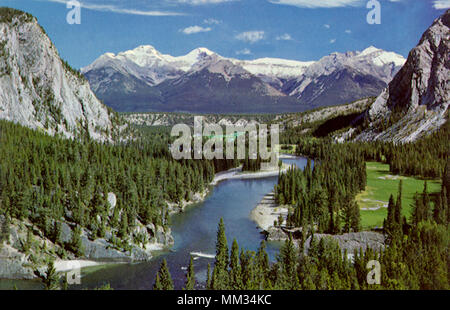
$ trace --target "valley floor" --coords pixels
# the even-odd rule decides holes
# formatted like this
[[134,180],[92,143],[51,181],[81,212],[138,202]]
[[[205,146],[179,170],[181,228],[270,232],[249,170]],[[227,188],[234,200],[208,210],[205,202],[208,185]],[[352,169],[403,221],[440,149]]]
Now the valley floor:
[[[387,210],[389,198],[391,194],[396,198],[399,184],[399,180],[403,180],[402,203],[402,215],[410,219],[415,194],[423,192],[425,180],[416,178],[396,175],[391,175],[389,169],[389,165],[376,162],[366,162],[367,180],[367,185],[366,190],[357,195],[356,199],[361,211],[361,222],[363,229],[369,229],[383,226],[383,221],[387,216]],[[439,192],[441,189],[441,180],[428,180],[428,192],[431,193]]]
[[[387,210],[389,198],[391,194],[396,198],[399,184],[399,180],[403,180],[402,209],[402,215],[409,219],[412,213],[412,208],[414,201],[414,194],[423,192],[424,184],[426,180],[417,178],[395,175],[391,175],[389,171],[389,165],[376,162],[366,162],[367,176],[367,185],[366,190],[358,194],[356,199],[361,211],[361,224],[363,230],[369,230],[383,227],[383,221],[387,216]],[[255,208],[251,213],[250,217],[257,225],[261,229],[269,233],[269,239],[271,239],[271,234],[278,235],[280,234],[274,226],[274,222],[281,214],[285,220],[289,209],[288,208],[277,204],[272,193],[268,193]],[[439,192],[441,188],[441,180],[427,180],[428,188],[429,193]]]

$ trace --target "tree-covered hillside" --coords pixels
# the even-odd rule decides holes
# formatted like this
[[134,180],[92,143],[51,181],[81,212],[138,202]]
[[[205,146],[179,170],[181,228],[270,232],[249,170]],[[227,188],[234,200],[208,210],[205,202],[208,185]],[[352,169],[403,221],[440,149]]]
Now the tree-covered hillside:
[[[194,193],[203,192],[212,180],[216,171],[230,168],[233,162],[221,161],[174,161],[168,149],[169,137],[166,132],[156,129],[142,135],[137,140],[115,145],[98,143],[91,140],[77,141],[53,137],[4,121],[0,121],[0,214],[7,217],[31,222],[45,236],[68,251],[82,256],[78,242],[62,243],[61,238],[61,223],[67,223],[75,227],[73,240],[84,228],[88,233],[90,239],[103,238],[107,235],[111,236],[110,241],[126,249],[128,242],[145,243],[132,233],[137,223],[168,227],[169,203],[178,205],[182,201],[188,201]],[[107,193],[114,193],[117,198],[116,208],[112,209],[107,199]]]

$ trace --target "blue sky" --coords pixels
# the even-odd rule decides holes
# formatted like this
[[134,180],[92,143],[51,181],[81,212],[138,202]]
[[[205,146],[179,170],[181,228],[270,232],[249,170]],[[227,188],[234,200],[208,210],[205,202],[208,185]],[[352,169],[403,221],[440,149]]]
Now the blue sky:
[[368,0],[82,0],[81,25],[69,25],[66,21],[67,9],[65,3],[69,0],[0,0],[0,6],[7,6],[24,10],[36,16],[64,58],[75,68],[85,67],[106,51],[116,53],[143,45],[152,45],[161,52],[177,56],[185,54],[197,47],[206,47],[224,56],[245,59],[268,57],[277,57],[304,61],[315,60],[336,51],[340,52],[362,50],[371,45],[407,56],[410,49],[416,45],[422,34],[437,17],[450,7],[450,0],[378,0],[381,4],[381,25],[369,25],[365,19],[369,11],[366,7]]

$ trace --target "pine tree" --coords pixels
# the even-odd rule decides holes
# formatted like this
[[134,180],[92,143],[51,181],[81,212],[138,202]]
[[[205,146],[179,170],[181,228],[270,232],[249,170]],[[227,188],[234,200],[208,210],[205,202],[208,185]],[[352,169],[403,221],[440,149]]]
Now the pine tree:
[[242,289],[241,268],[241,267],[239,259],[239,247],[235,238],[233,241],[230,258],[230,274],[231,286],[230,288],[234,290],[238,290]]
[[212,278],[211,285],[214,290],[227,289],[229,282],[229,278],[227,268],[229,263],[227,239],[225,233],[225,226],[222,218],[221,217],[218,227],[216,246],[216,251],[215,264]]
[[156,277],[155,283],[153,287],[154,290],[172,290],[174,289],[174,285],[168,268],[167,262],[164,258]]
[[120,227],[118,235],[119,237],[124,238],[128,235],[128,215],[126,211],[127,210],[123,210],[121,221],[120,223]]
[[395,221],[395,207],[394,198],[392,194],[391,193],[389,200],[387,211],[388,212],[387,217],[384,223],[384,229],[388,234],[392,233],[392,231]]
[[289,237],[281,248],[280,253],[277,260],[280,265],[281,266],[284,286],[289,289],[295,289],[297,286],[297,274],[298,256],[291,235]]
[[351,227],[354,232],[358,232],[360,229],[360,210],[358,204],[354,200],[352,203],[352,208],[351,223]]
[[434,209],[433,212],[433,218],[436,223],[441,224],[445,224],[446,222],[446,217],[445,210],[442,199],[443,196],[442,193],[441,194],[437,196]]
[[266,251],[266,244],[265,240],[262,240],[259,248],[256,255],[257,263],[262,274],[264,275],[268,272],[270,268],[269,257]]
[[431,212],[431,207],[430,198],[428,192],[428,190],[427,181],[424,182],[423,197],[423,205],[424,209],[423,214],[423,220],[427,220],[430,218]]
[[153,286],[153,290],[164,290],[163,288],[159,274],[159,271],[156,276],[155,282]]
[[50,261],[47,266],[47,269],[44,275],[41,275],[40,272],[36,271],[35,274],[40,278],[43,283],[46,290],[56,290],[60,289],[59,285],[59,281],[60,279],[58,275],[54,266],[54,262]]
[[80,257],[84,255],[84,250],[81,237],[81,229],[78,225],[73,231],[72,234],[72,238],[69,244],[69,250],[73,252],[76,256]]
[[10,215],[7,211],[4,216],[4,220],[1,228],[0,235],[0,245],[2,245],[5,241],[8,242],[9,240],[10,235],[10,231],[11,221]]
[[418,198],[418,193],[416,193],[414,198],[415,202],[413,206],[413,215],[412,213],[413,224],[416,225],[423,220],[424,216],[424,211],[423,200]]
[[394,219],[396,225],[400,226],[402,225],[401,221],[402,203],[402,190],[403,184],[401,179],[399,182],[398,194],[397,199],[395,206]]
[[194,290],[195,286],[195,274],[193,261],[193,257],[191,255],[186,278],[185,290]]
[[212,282],[211,279],[211,267],[209,262],[207,266],[206,284],[206,286],[207,289],[212,289],[211,282]]

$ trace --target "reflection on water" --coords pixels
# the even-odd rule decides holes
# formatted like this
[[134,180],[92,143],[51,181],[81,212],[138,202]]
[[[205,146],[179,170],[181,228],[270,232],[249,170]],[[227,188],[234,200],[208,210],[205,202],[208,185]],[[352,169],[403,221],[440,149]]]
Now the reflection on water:
[[[240,247],[256,251],[263,237],[253,221],[249,217],[251,210],[260,202],[264,195],[273,190],[278,177],[271,177],[262,179],[246,180],[233,179],[224,181],[214,187],[204,202],[190,207],[183,213],[175,215],[171,218],[173,235],[175,244],[171,251],[161,253],[150,262],[129,264],[122,264],[98,268],[87,268],[82,271],[82,285],[70,287],[74,289],[93,288],[109,283],[113,289],[151,289],[162,259],[166,258],[176,288],[180,288],[184,285],[186,268],[192,253],[194,260],[194,265],[198,283],[205,283],[207,263],[213,264],[214,260],[216,233],[219,220],[222,216],[225,223],[228,242],[230,246],[235,237]],[[26,289],[39,288],[37,282],[24,281],[0,281],[0,288],[9,289],[15,284],[20,288]],[[271,260],[275,259],[281,243],[270,242],[267,247],[267,251]],[[306,159],[302,158],[295,159],[284,159],[283,162],[296,165],[302,169],[306,164]]]

